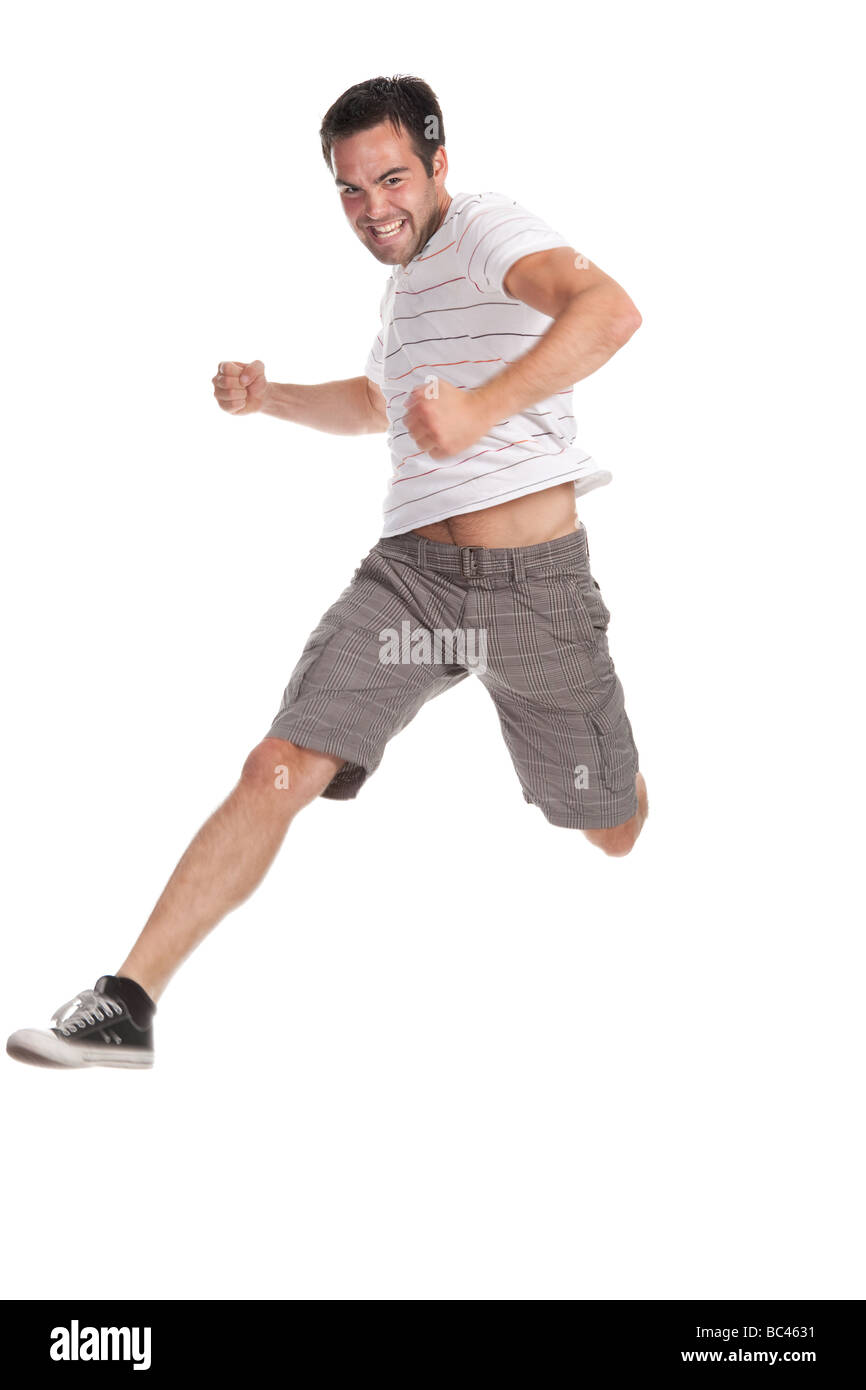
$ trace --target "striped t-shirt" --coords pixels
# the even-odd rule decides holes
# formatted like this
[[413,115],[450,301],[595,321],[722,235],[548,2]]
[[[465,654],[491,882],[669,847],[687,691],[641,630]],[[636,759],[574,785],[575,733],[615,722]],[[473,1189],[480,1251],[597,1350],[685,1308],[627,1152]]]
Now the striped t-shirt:
[[573,479],[576,496],[612,480],[577,443],[572,386],[496,423],[482,439],[452,458],[434,460],[417,445],[402,421],[408,394],[436,374],[459,388],[476,388],[530,350],[554,320],[506,293],[502,281],[515,261],[534,252],[571,244],[566,238],[503,193],[454,194],[441,226],[405,268],[394,266],[380,304],[381,330],[368,356],[364,373],[381,387],[386,401],[392,469],[384,505],[383,537],[490,506]]

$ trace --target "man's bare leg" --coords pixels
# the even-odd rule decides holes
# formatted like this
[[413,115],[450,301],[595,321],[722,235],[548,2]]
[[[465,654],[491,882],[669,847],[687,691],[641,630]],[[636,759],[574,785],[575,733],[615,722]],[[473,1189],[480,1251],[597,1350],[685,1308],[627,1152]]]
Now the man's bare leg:
[[[304,748],[282,739],[267,737],[246,758],[238,784],[197,833],[177,865],[129,955],[115,974],[135,979],[156,1003],[178,967],[218,922],[253,893],[271,865],[296,812],[318,796],[346,760]],[[280,779],[279,768],[287,770]]]

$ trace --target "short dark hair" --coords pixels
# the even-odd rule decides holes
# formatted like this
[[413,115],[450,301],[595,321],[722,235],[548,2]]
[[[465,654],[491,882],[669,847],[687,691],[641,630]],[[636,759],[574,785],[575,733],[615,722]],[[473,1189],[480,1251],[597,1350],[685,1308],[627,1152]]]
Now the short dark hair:
[[437,149],[445,143],[444,124],[438,100],[429,85],[417,77],[399,75],[391,78],[378,77],[359,83],[346,90],[328,110],[321,125],[320,137],[324,159],[332,173],[331,156],[333,142],[388,121],[408,133],[414,150],[430,178],[433,174],[433,157]]

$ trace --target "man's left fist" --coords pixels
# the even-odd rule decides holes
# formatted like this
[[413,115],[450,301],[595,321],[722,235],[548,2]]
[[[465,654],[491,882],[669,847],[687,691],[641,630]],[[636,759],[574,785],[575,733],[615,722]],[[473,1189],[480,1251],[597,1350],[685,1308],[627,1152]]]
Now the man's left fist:
[[403,417],[408,431],[419,447],[435,460],[449,458],[476,443],[483,437],[492,421],[476,391],[470,388],[459,388],[440,377],[425,386],[416,387],[409,395],[407,407]]

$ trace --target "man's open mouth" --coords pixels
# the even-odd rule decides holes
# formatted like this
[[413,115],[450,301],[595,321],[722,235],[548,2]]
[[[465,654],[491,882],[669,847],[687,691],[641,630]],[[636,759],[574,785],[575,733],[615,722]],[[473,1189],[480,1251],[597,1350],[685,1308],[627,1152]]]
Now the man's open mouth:
[[368,230],[373,238],[380,242],[387,241],[397,236],[407,220],[404,218],[387,223],[374,226],[369,226]]

